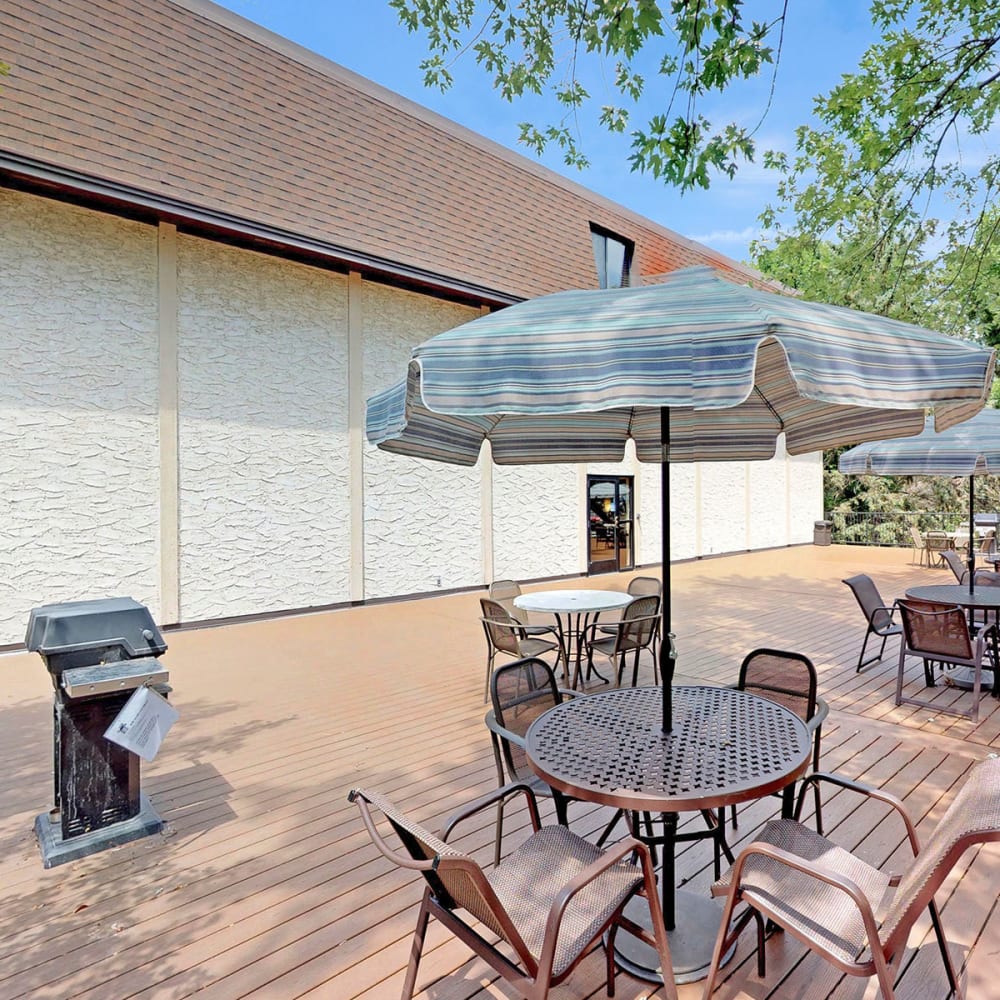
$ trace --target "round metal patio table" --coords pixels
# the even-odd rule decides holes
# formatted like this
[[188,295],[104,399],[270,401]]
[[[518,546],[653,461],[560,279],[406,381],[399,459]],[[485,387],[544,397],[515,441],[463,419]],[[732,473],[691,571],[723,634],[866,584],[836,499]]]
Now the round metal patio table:
[[514,598],[513,602],[516,607],[527,612],[546,613],[554,615],[564,645],[563,652],[568,673],[570,656],[575,663],[571,685],[575,689],[580,680],[582,651],[580,637],[582,633],[602,611],[620,610],[635,599],[632,595],[619,591],[593,590],[583,589],[577,590],[565,589],[522,594]]
[[[623,688],[570,700],[549,710],[532,724],[525,737],[530,768],[549,785],[574,797],[638,813],[662,813],[667,840],[662,851],[661,890],[676,983],[690,982],[707,976],[722,910],[711,898],[675,888],[673,845],[678,813],[717,809],[783,790],[783,813],[790,814],[795,780],[807,772],[813,746],[804,722],[784,707],[746,692],[720,687],[676,686],[673,693],[673,731],[664,734],[661,727],[661,692],[659,687]],[[650,981],[661,981],[656,952],[631,935],[617,935],[616,958],[625,970]],[[630,918],[648,924],[649,909],[640,898],[630,904]]]

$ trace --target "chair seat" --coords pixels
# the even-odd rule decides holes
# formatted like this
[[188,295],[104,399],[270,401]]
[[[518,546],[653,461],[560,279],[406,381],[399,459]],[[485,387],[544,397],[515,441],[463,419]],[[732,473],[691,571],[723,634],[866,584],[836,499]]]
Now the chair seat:
[[[488,875],[490,883],[532,955],[537,959],[541,952],[549,910],[555,899],[569,881],[602,856],[603,851],[560,825],[542,828],[522,844]],[[622,861],[603,872],[572,898],[564,913],[556,948],[553,974],[556,978],[571,965],[587,942],[593,939],[600,928],[643,881],[642,868]]]
[[[743,868],[741,889],[744,896],[755,901],[779,916],[781,922],[805,935],[808,939],[817,940],[847,963],[856,962],[867,944],[863,923],[856,905],[843,891],[763,856],[751,856]],[[881,917],[892,894],[889,890],[890,877],[796,821],[785,819],[766,823],[754,841],[766,843],[814,863],[816,868],[854,881],[868,900],[878,921]],[[730,891],[732,868],[710,887],[713,895],[722,896]]]
[[526,658],[538,656],[543,653],[553,650],[558,649],[558,644],[549,641],[535,638],[524,638],[519,643],[519,651],[522,658]]

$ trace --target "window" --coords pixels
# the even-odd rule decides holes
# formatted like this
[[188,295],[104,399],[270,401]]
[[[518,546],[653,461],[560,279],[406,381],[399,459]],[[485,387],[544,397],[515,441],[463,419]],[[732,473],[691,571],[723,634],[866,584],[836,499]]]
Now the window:
[[600,288],[616,288],[628,285],[634,247],[634,242],[626,240],[608,231],[592,225],[591,231],[595,260]]

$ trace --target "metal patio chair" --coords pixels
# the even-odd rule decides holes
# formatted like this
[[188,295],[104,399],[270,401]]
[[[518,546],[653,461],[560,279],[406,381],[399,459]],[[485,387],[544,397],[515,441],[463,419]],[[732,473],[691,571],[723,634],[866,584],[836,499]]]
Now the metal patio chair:
[[[914,858],[906,873],[897,876],[882,872],[794,820],[769,821],[758,839],[740,853],[732,869],[711,887],[714,895],[727,897],[704,994],[705,1000],[711,996],[722,960],[752,917],[757,923],[758,975],[765,975],[764,919],[772,921],[847,975],[877,978],[883,1000],[894,1000],[893,986],[913,923],[928,909],[951,991],[961,1000],[962,994],[933,896],[969,847],[1000,840],[1000,757],[976,764],[922,849],[913,824],[900,800],[891,794],[833,775],[808,776],[806,783],[823,781],[889,805],[901,817]],[[749,908],[730,926],[736,904],[744,903]],[[799,811],[806,791],[805,784],[799,794]]]
[[[616,685],[621,686],[627,655],[633,653],[633,667],[632,686],[636,686],[640,653],[645,649],[652,649],[660,619],[659,611],[660,598],[655,595],[634,598],[623,610],[621,619],[615,624],[613,634],[603,634],[598,623],[591,624],[582,633],[581,640],[587,653],[587,678],[594,672],[593,659],[595,653],[607,657],[616,671]],[[658,682],[658,670],[655,655],[653,655],[654,677]]]
[[[760,648],[749,652],[742,662],[738,682],[734,687],[778,703],[802,719],[813,738],[813,771],[818,771],[821,749],[822,725],[830,710],[826,701],[818,695],[818,679],[815,667],[811,660],[801,653],[765,648]],[[813,785],[817,831],[823,832],[820,792],[818,785]],[[737,829],[736,805],[731,807],[732,828]]]
[[[558,824],[568,826],[567,804],[572,798],[545,784],[528,766],[525,742],[526,732],[534,720],[556,705],[570,698],[583,696],[577,692],[558,687],[551,666],[540,658],[527,658],[502,665],[493,672],[490,685],[492,708],[484,719],[490,731],[499,786],[514,782],[528,784],[535,794],[553,798]],[[502,839],[505,801],[497,803],[494,863],[499,865]],[[597,840],[597,847],[603,846],[623,812],[618,810]]]
[[[894,620],[895,607],[886,605],[871,577],[864,573],[842,580],[852,591],[867,620],[867,627],[855,672],[860,673],[864,667],[882,659],[888,637],[902,635],[902,629],[899,623]],[[864,661],[864,655],[869,637],[874,634],[883,640],[878,654]]]
[[939,553],[942,560],[951,570],[956,579],[959,584],[966,584],[968,581],[968,568],[957,551],[950,548]]
[[954,548],[954,542],[947,532],[934,530],[925,532],[924,539],[928,567],[938,564],[943,552]]
[[[426,881],[401,997],[405,1000],[412,998],[429,918],[434,917],[514,987],[525,1000],[544,1000],[552,987],[566,979],[585,956],[600,945],[605,933],[607,994],[614,996],[614,941],[620,927],[641,938],[657,950],[666,983],[665,995],[676,1000],[669,946],[663,924],[654,871],[648,848],[630,837],[605,852],[561,826],[541,827],[534,793],[524,784],[513,784],[497,790],[469,804],[449,819],[440,838],[408,819],[381,794],[363,789],[352,790],[348,798],[359,807],[364,825],[380,853],[401,868],[420,872]],[[526,796],[533,833],[498,867],[486,873],[475,859],[446,843],[457,824],[515,792]],[[648,900],[654,937],[623,915],[624,906],[640,891]],[[380,811],[402,842],[405,853],[393,848],[379,832],[374,811]],[[511,947],[514,960],[501,953],[475,925],[477,921]]]
[[[625,592],[634,597],[655,596],[662,598],[662,583],[660,579],[655,577],[637,576],[630,580]],[[651,648],[654,660],[654,682],[658,675],[658,645],[660,641],[661,623],[657,623],[656,631]],[[614,635],[617,631],[617,624],[601,624],[600,631],[606,635]]]
[[[996,624],[981,627],[973,639],[964,612],[959,606],[914,600],[898,600],[897,605],[900,611],[903,635],[898,664],[895,705],[910,704],[931,709],[938,712],[966,717],[974,722],[978,722],[982,682],[983,660],[996,648],[998,633]],[[933,671],[935,664],[944,669],[966,667],[972,670],[973,705],[966,711],[902,694],[907,655],[923,659],[926,686],[934,686]]]
[[510,615],[499,602],[486,598],[480,598],[482,615],[481,620],[487,643],[487,656],[486,687],[484,701],[488,701],[490,682],[496,656],[499,652],[519,659],[536,656],[555,650],[558,658],[563,659],[563,649],[562,644],[528,636],[522,624]]
[[564,638],[557,625],[530,624],[528,613],[516,607],[513,600],[522,594],[522,587],[515,580],[497,580],[489,584],[488,591],[488,597],[503,606],[510,616],[521,624],[525,635],[534,638],[541,638],[549,635],[558,643],[561,649],[565,648]]

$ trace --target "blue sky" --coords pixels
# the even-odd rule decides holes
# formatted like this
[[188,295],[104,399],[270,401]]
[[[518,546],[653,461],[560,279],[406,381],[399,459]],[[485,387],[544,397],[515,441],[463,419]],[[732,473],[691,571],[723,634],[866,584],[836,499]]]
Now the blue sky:
[[[540,125],[555,112],[550,101],[509,105],[493,93],[489,77],[468,58],[453,68],[456,84],[447,94],[424,87],[418,64],[426,53],[421,35],[408,35],[385,0],[223,0],[221,5],[457,122],[534,159],[534,154],[517,146],[518,123],[526,119]],[[776,180],[758,164],[744,166],[733,182],[720,176],[709,190],[684,193],[628,169],[628,141],[582,122],[582,141],[592,165],[583,172],[563,165],[558,153],[547,154],[541,163],[667,227],[742,261],[747,258],[749,243],[758,230],[757,215],[773,198]],[[859,0],[791,0],[773,105],[757,135],[759,148],[794,149],[794,128],[810,119],[813,98],[836,84],[843,73],[852,71],[873,37],[867,3]],[[770,75],[732,91],[703,112],[713,121],[738,120],[756,124],[766,103]],[[748,0],[747,19],[763,20],[781,6],[776,0]],[[656,109],[654,94],[646,104],[647,114]]]

